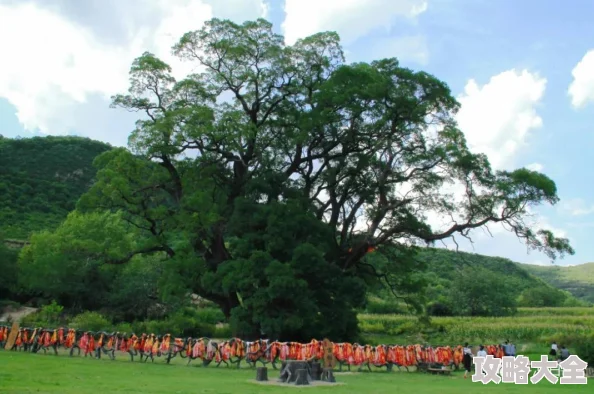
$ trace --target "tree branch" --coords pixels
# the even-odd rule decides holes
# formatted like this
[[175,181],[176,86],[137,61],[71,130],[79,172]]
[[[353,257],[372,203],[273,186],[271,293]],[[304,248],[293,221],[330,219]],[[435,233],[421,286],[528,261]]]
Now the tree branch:
[[128,254],[124,257],[119,259],[109,259],[105,261],[106,264],[113,265],[119,265],[124,264],[128,262],[137,255],[150,254],[161,252],[165,252],[170,257],[174,257],[175,253],[169,246],[155,246],[149,247],[132,252]]

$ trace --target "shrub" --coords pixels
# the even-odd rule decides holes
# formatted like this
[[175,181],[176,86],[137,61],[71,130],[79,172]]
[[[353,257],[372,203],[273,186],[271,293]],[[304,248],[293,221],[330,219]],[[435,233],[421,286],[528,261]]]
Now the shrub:
[[63,307],[57,304],[56,301],[52,301],[52,303],[44,306],[39,310],[35,312],[21,318],[20,323],[21,325],[31,327],[54,327],[62,325],[66,323],[61,317],[63,309]]
[[129,323],[121,323],[115,326],[115,331],[118,332],[123,333],[130,334],[134,332],[133,326]]
[[576,353],[581,359],[587,362],[589,367],[594,367],[594,334],[589,334],[591,335],[586,336],[579,342],[575,345]]
[[4,299],[0,299],[0,310],[2,310],[6,309],[7,311],[16,310],[20,308],[20,304],[17,302],[10,300]]
[[91,312],[87,311],[74,317],[69,324],[70,327],[82,330],[89,331],[109,331],[113,330],[113,326],[110,320],[106,317],[96,312]]
[[359,327],[361,331],[367,333],[380,334],[384,334],[386,331],[383,324],[380,322],[369,322],[364,320],[359,322]]
[[395,328],[388,329],[388,333],[392,335],[402,335],[418,333],[419,331],[419,323],[413,321],[409,321],[404,323]]
[[427,308],[427,313],[431,316],[452,316],[452,312],[451,308],[447,305],[443,303],[439,302],[435,302],[430,304],[429,304]]
[[230,326],[228,325],[223,325],[225,326],[221,326],[215,327],[214,331],[212,335],[213,338],[222,339],[227,339],[232,337],[232,331]]
[[[167,327],[173,335],[180,335],[184,337],[190,336],[195,338],[198,337],[212,337],[215,330],[215,325],[207,322],[195,316],[189,316],[183,313],[178,313],[171,316],[171,317],[164,321],[164,327]],[[212,319],[213,315],[210,316]]]
[[220,322],[225,322],[225,317],[223,313],[220,309],[214,308],[204,308],[195,310],[194,315],[198,321],[208,324],[215,325]]
[[177,312],[165,319],[161,320],[147,320],[140,322],[136,322],[132,324],[132,329],[137,335],[141,333],[163,335],[168,333],[174,336],[188,337],[188,336],[196,338],[201,337],[212,337],[215,333],[215,325],[204,321],[207,320],[214,321],[216,316],[214,312],[209,312],[202,315],[192,308],[188,308]]
[[567,299],[567,295],[557,289],[553,289],[543,286],[538,287],[530,287],[523,291],[519,297],[518,302],[519,306],[526,307],[557,307],[562,305]]
[[381,300],[372,299],[368,300],[366,308],[365,307],[365,312],[371,314],[400,314],[405,312],[401,305],[395,302],[388,302]]
[[583,301],[573,297],[567,297],[563,303],[563,307],[570,307],[568,308],[577,307],[582,307],[586,306],[586,302]]
[[575,348],[581,343],[586,340],[587,336],[583,333],[559,333],[553,335],[545,336],[543,339],[547,346],[554,342],[556,342],[559,346],[563,345]]
[[144,322],[144,330],[138,330],[137,335],[142,332],[143,333],[150,334],[163,335],[169,333],[175,336],[180,334],[176,334],[179,330],[178,328],[173,326],[171,322],[167,320],[151,320]]
[[207,337],[212,338],[215,336],[215,332],[216,326],[208,324],[200,324],[194,327],[193,327],[191,331],[190,330],[186,331],[188,336],[199,337]]

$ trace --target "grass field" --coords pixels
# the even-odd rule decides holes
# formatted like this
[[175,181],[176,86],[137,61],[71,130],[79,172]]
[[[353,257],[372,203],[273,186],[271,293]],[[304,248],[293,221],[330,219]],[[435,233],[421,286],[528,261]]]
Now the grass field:
[[[402,390],[414,390],[415,394],[436,393],[484,392],[511,393],[589,393],[588,385],[553,385],[546,381],[534,385],[494,384],[484,385],[463,379],[461,372],[455,372],[451,377],[437,376],[412,372],[383,372],[336,374],[337,381],[344,384],[330,387],[309,387],[303,388],[262,385],[251,382],[255,375],[255,371],[247,368],[238,369],[222,367],[185,366],[184,360],[174,360],[173,365],[165,365],[163,360],[156,360],[153,364],[134,362],[120,354],[115,361],[107,359],[98,360],[89,358],[33,354],[0,350],[0,393],[61,393],[65,394],[104,393],[193,393],[240,394],[301,392],[314,393],[391,393]],[[269,369],[269,380],[277,379],[279,372]]]

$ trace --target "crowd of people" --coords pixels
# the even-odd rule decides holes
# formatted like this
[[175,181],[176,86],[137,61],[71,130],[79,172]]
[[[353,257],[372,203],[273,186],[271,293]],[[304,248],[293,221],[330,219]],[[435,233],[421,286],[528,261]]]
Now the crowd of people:
[[567,349],[565,345],[561,345],[561,349],[559,352],[558,346],[556,342],[553,342],[549,354],[553,359],[554,360],[558,360],[562,361],[568,358],[570,354],[568,349]]
[[[463,363],[465,370],[464,378],[466,379],[469,373],[471,372],[473,355],[472,348],[466,342],[463,349]],[[549,354],[552,359],[562,361],[568,358],[570,354],[565,345],[562,345],[560,351],[556,342],[553,342]],[[504,343],[500,345],[504,356],[509,356],[516,357],[516,346],[508,340]],[[487,352],[484,346],[480,345],[476,356],[481,357],[487,357]]]

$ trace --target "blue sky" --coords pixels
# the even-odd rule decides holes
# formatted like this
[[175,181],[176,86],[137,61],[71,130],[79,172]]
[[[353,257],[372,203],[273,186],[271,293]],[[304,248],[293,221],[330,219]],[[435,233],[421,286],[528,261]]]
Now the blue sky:
[[[348,61],[368,61],[383,57],[398,57],[404,66],[427,71],[447,82],[462,104],[459,122],[472,147],[487,154],[496,168],[506,169],[523,166],[540,169],[556,181],[561,202],[556,206],[537,209],[536,222],[570,238],[577,254],[556,262],[563,265],[594,261],[594,246],[588,234],[594,229],[593,175],[589,169],[590,151],[594,144],[594,54],[586,55],[594,46],[594,1],[574,0],[565,4],[558,1],[464,0],[146,0],[41,0],[33,1],[0,0],[0,50],[11,60],[0,65],[0,134],[11,137],[53,134],[78,134],[124,146],[136,116],[109,108],[109,96],[127,89],[127,71],[133,58],[149,48],[183,72],[185,66],[171,60],[167,50],[175,39],[188,30],[198,29],[203,21],[213,16],[243,21],[265,15],[289,41],[322,30],[336,30],[343,37]],[[464,250],[507,257],[520,262],[546,264],[548,259],[536,252],[527,253],[526,249],[513,235],[492,229],[493,237],[480,232],[474,236],[474,250],[468,242],[460,242]],[[571,73],[581,61],[575,76]],[[571,83],[573,96],[568,93]]]

